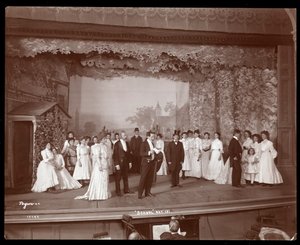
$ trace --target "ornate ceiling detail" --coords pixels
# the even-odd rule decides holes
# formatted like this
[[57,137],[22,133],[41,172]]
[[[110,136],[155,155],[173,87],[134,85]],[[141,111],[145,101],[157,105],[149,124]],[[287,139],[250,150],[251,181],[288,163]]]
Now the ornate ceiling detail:
[[36,20],[43,20],[65,22],[123,26],[161,28],[166,29],[196,30],[199,31],[216,31],[238,33],[252,33],[275,34],[290,34],[292,30],[292,26],[288,16],[284,9],[268,8],[180,8],[151,8],[103,7],[8,7],[6,10],[6,17],[15,18],[20,18]]

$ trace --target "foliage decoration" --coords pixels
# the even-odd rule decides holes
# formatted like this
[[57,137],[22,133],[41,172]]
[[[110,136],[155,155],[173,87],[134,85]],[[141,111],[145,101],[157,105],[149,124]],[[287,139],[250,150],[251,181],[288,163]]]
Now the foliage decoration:
[[48,110],[45,114],[41,115],[37,122],[36,130],[34,136],[34,143],[33,166],[32,185],[36,180],[36,173],[38,165],[42,159],[41,152],[45,147],[48,142],[49,142],[55,147],[59,149],[59,151],[62,149],[65,139],[67,131],[67,119],[64,113],[60,110],[58,106],[55,106]]

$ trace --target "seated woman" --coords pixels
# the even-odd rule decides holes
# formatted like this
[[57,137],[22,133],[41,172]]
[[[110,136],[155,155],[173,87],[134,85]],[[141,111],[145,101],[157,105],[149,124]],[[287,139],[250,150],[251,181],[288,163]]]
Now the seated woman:
[[39,164],[37,170],[37,179],[33,186],[31,190],[33,192],[44,192],[51,188],[56,186],[59,184],[58,177],[55,170],[54,156],[52,151],[51,150],[51,144],[47,143],[44,150],[40,151],[43,159]]
[[103,135],[99,137],[101,141],[97,148],[95,148],[94,153],[95,160],[88,189],[86,193],[82,196],[75,197],[75,199],[99,200],[105,200],[111,197],[111,193],[109,189],[109,172],[108,153],[104,135]]
[[76,180],[72,177],[65,167],[65,162],[62,155],[60,154],[58,154],[58,152],[56,148],[53,148],[52,153],[53,151],[54,158],[54,162],[56,167],[56,171],[58,178],[59,183],[57,187],[56,185],[56,189],[77,189],[81,188],[82,185]]

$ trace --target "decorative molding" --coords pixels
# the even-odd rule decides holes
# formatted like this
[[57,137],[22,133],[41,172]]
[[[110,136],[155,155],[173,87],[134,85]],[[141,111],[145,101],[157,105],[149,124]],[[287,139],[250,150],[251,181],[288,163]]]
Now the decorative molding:
[[118,41],[141,42],[177,43],[205,45],[221,44],[222,45],[240,45],[263,46],[292,45],[293,43],[293,37],[291,34],[287,35],[271,34],[255,34],[235,33],[200,31],[174,30],[168,29],[115,26],[77,23],[67,23],[51,21],[19,19],[6,18],[6,28],[5,33],[7,37],[9,36],[30,37],[76,39],[79,40],[97,40]]
[[287,12],[282,8],[188,8],[156,8],[104,7],[11,7],[6,8],[6,17],[15,18],[22,18],[26,19],[55,21],[73,23],[85,23],[101,25],[123,26],[146,27],[168,29],[173,29],[211,31],[240,32],[251,33],[288,34],[292,31],[293,27]]

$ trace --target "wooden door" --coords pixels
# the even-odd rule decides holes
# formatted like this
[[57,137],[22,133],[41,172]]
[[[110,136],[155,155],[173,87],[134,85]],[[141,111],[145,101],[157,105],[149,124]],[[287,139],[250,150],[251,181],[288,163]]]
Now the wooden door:
[[23,186],[30,185],[32,180],[32,166],[33,164],[32,159],[33,131],[33,125],[31,121],[14,121],[13,136],[13,166],[14,186],[19,187]]

